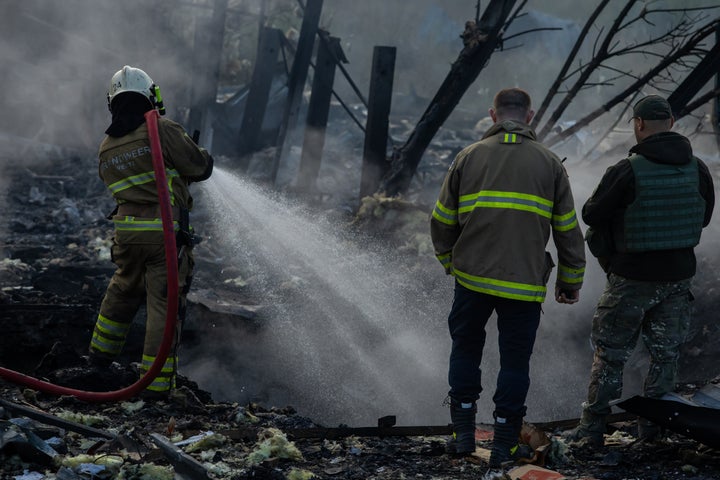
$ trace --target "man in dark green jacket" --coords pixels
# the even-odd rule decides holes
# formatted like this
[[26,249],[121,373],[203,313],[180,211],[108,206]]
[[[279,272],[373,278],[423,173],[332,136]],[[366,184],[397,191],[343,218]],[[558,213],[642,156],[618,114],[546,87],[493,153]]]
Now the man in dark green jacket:
[[[591,252],[601,258],[601,263],[608,276],[606,287],[598,302],[592,325],[592,339],[595,349],[587,400],[584,404],[580,424],[569,434],[570,440],[586,439],[596,446],[603,445],[606,417],[610,412],[610,402],[621,397],[623,368],[641,335],[650,356],[650,367],[644,382],[643,395],[656,399],[674,390],[680,346],[684,342],[690,321],[691,281],[696,271],[694,248],[699,242],[702,228],[709,224],[714,206],[714,190],[712,177],[706,165],[694,156],[688,138],[670,131],[674,123],[670,104],[661,96],[649,95],[635,104],[632,118],[637,145],[631,148],[629,156],[608,169],[596,189],[583,208],[582,215],[592,234],[588,239]],[[638,419],[638,437],[649,440],[657,436],[660,428],[646,420]]]

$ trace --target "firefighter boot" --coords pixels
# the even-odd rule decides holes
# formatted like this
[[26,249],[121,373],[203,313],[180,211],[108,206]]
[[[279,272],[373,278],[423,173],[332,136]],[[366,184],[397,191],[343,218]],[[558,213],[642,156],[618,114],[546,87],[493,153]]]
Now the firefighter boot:
[[501,417],[496,415],[494,425],[494,435],[492,448],[488,466],[492,469],[500,468],[509,462],[513,462],[521,456],[525,456],[519,445],[519,438],[522,425],[522,417],[507,418]]
[[450,407],[453,430],[453,439],[454,453],[461,455],[469,454],[474,452],[476,447],[475,438],[475,431],[476,427],[475,423],[477,408],[475,402],[461,402],[451,398]]
[[573,442],[584,442],[600,449],[604,444],[604,434],[606,430],[606,416],[592,413],[584,409],[579,424],[567,435],[566,440]]

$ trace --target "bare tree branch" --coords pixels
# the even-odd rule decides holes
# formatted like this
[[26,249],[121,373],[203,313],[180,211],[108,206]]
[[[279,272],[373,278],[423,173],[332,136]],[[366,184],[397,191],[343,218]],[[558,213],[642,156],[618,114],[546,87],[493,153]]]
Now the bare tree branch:
[[518,18],[525,15],[525,13],[521,13],[527,3],[528,0],[522,0],[511,14],[508,19],[505,23],[503,27],[503,32],[507,31],[511,24]]
[[638,78],[638,76],[626,71],[621,70],[616,68],[605,65],[600,65],[599,68],[605,69],[619,73],[623,76],[629,76],[636,79]]
[[540,28],[536,28],[523,31],[513,35],[509,36],[503,38],[503,42],[529,33],[540,31],[551,31],[562,30],[562,28],[560,27],[544,27]]
[[636,98],[640,95],[639,89],[632,97],[629,101],[625,102],[625,106],[621,112],[613,123],[597,141],[597,142],[586,151],[583,157],[587,157],[591,155],[610,134],[617,126],[624,117],[625,119],[625,114],[634,102]]
[[610,0],[601,0],[598,6],[584,26],[564,64],[557,76],[554,82],[536,113],[531,125],[534,128],[538,125],[556,93],[565,78],[565,76],[584,41],[584,40],[595,21]]
[[720,18],[701,28],[680,48],[664,59],[644,75],[638,79],[611,100],[589,114],[567,129],[546,141],[546,145],[551,146],[561,141],[565,138],[573,134],[590,123],[604,113],[610,111],[613,107],[654,78],[660,73],[678,60],[694,51],[698,44],[710,35],[714,33],[720,22]]
[[[665,67],[649,78],[644,76],[640,77],[627,70],[624,75],[632,79],[645,78],[645,83],[657,88],[663,83],[672,81],[672,68],[681,68],[688,57],[698,57],[696,42],[692,42],[693,36],[706,27],[695,28],[700,19],[706,19],[709,15],[685,15],[660,35],[654,35],[641,42],[636,42],[621,47],[620,41],[615,38],[621,30],[640,18],[647,22],[647,16],[659,13],[659,9],[648,8],[646,4],[635,17],[628,21],[629,13],[637,2],[629,0],[618,14],[599,45],[600,36],[596,37],[593,49],[593,57],[588,61],[583,63],[569,75],[565,75],[565,79],[574,78],[574,82],[543,127],[538,130],[538,137],[541,141],[551,132],[577,94],[585,89],[586,84],[595,86],[601,83],[611,83],[605,79],[600,82],[590,80],[592,75],[599,69],[614,69],[609,61],[615,58],[640,54],[646,57],[656,57]],[[666,63],[666,58],[675,58],[675,63]],[[557,95],[559,92],[550,90],[549,94]],[[682,51],[684,55],[676,56],[677,51]],[[688,9],[675,9],[686,13]],[[687,45],[693,45],[690,50]],[[614,68],[620,74],[620,69]],[[539,124],[537,118],[535,125]]]
[[541,140],[548,134],[570,104],[581,87],[589,78],[592,73],[605,57],[608,48],[621,22],[627,15],[634,5],[637,0],[628,0],[628,1],[615,20],[608,31],[596,54],[585,69],[579,73],[579,77],[548,120],[538,134],[538,138]]

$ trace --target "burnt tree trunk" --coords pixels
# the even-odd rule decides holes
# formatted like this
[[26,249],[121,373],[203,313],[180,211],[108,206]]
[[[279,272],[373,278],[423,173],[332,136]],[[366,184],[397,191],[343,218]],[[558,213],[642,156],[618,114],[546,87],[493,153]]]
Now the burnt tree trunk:
[[424,152],[436,133],[455,108],[466,91],[484,68],[497,46],[502,33],[501,31],[512,10],[515,0],[491,0],[477,25],[474,21],[467,21],[463,36],[464,47],[438,91],[427,108],[405,144],[393,152],[388,171],[381,180],[378,191],[391,197],[405,192],[409,186]]
[[[713,130],[715,133],[717,145],[720,151],[720,96],[718,96],[713,100],[711,114],[711,119]],[[714,85],[716,90],[720,90],[720,69],[715,76],[715,81]],[[716,45],[720,43],[720,24],[716,28],[715,37]]]
[[675,118],[679,118],[679,114],[698,93],[706,85],[720,72],[720,43],[716,43],[714,46],[705,56],[693,69],[678,87],[668,96],[667,100],[671,107]]

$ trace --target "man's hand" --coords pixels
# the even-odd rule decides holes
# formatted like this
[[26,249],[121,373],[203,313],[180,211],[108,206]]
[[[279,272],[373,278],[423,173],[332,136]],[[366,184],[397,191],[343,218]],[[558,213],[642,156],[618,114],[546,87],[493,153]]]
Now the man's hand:
[[574,290],[562,289],[556,286],[555,291],[555,298],[558,303],[569,304],[573,304],[579,302],[579,290]]

